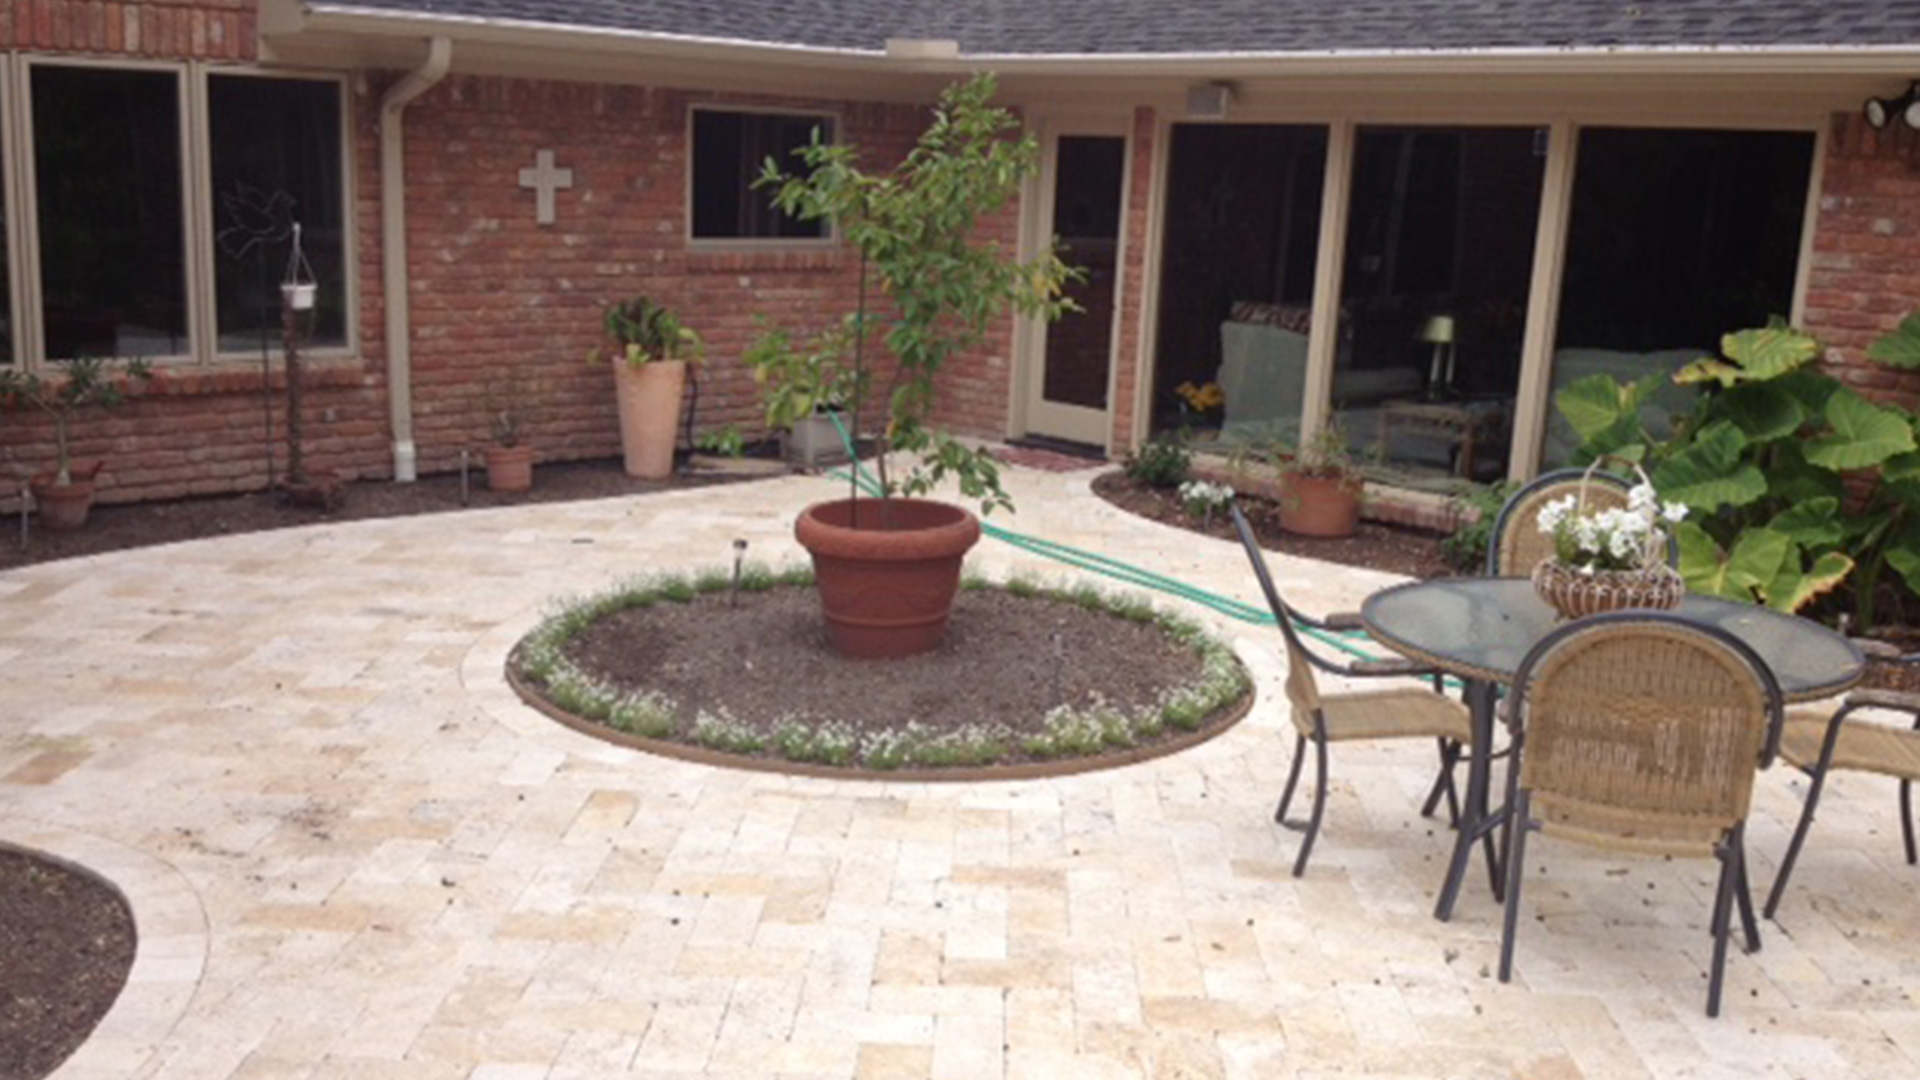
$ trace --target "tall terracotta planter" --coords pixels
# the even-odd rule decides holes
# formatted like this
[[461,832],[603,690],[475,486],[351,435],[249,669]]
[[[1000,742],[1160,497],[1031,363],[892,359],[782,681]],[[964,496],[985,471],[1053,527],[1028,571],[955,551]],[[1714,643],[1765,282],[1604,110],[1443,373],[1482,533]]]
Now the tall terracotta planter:
[[794,535],[812,556],[829,641],[837,652],[852,658],[894,658],[930,651],[942,640],[958,588],[963,557],[980,537],[980,523],[970,511],[944,503],[920,499],[892,498],[833,501],[810,506],[797,519]]
[[663,479],[672,475],[681,396],[686,374],[686,360],[656,360],[637,366],[616,359],[612,365],[615,372],[617,405],[619,413],[625,471],[628,475],[645,479]]
[[1284,530],[1305,536],[1335,538],[1351,536],[1357,529],[1360,512],[1363,483],[1359,477],[1344,473],[1328,476],[1315,475],[1302,472],[1287,472],[1282,476],[1279,521]]

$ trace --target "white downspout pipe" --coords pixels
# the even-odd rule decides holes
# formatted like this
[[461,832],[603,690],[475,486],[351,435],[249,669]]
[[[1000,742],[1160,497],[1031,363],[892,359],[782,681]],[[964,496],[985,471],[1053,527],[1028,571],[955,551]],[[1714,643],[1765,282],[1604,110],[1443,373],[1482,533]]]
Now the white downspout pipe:
[[381,101],[379,116],[382,225],[382,274],[385,303],[385,334],[394,478],[397,483],[417,480],[417,453],[412,434],[410,324],[407,270],[403,116],[406,106],[444,78],[450,66],[452,45],[448,36],[431,37],[427,58],[419,68],[410,72],[386,92]]

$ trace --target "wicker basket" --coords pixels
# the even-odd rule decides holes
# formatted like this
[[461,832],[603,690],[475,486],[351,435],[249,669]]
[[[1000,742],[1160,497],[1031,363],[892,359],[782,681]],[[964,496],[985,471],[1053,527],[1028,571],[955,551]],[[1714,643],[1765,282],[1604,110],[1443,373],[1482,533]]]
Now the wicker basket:
[[1665,564],[1634,570],[1603,570],[1586,573],[1548,558],[1536,565],[1531,580],[1540,597],[1568,620],[1611,611],[1633,608],[1668,610],[1677,607],[1686,592],[1684,582],[1677,572]]

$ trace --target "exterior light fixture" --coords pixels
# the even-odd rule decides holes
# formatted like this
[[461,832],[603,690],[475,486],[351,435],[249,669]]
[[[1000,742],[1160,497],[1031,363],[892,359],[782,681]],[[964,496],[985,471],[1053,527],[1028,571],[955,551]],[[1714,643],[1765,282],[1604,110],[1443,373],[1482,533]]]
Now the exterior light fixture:
[[1225,82],[1208,82],[1190,86],[1187,95],[1187,114],[1189,118],[1223,120],[1227,117],[1228,110],[1234,97],[1233,85]]
[[1863,110],[1868,125],[1876,130],[1883,130],[1897,117],[1910,129],[1920,131],[1920,80],[1912,83],[1902,96],[1890,99],[1870,98],[1864,103]]

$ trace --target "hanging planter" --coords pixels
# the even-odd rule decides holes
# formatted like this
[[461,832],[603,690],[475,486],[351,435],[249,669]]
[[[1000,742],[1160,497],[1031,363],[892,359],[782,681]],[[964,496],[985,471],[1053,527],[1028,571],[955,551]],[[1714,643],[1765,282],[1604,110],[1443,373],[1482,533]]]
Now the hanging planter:
[[291,310],[298,312],[310,311],[314,308],[317,297],[317,283],[301,283],[299,284],[285,284],[281,286],[283,301]]

